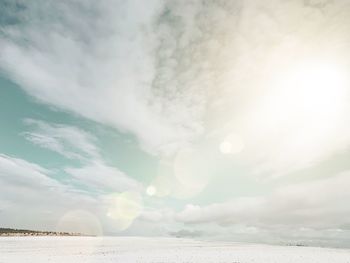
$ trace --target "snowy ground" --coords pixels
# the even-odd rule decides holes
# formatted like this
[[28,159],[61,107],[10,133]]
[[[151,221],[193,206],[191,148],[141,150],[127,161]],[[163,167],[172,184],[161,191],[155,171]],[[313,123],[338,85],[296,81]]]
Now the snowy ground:
[[221,263],[246,263],[244,262],[267,263],[273,262],[280,263],[286,262],[295,263],[315,263],[319,262],[330,263],[350,263],[350,250],[303,247],[286,247],[262,245],[256,245],[229,243],[223,243],[201,242],[182,239],[164,238],[118,238],[110,237],[105,238],[85,237],[0,237],[0,263],[14,263],[19,262],[34,263],[46,262],[73,263],[106,262],[135,263],[139,262],[170,263],[206,263],[210,262]]

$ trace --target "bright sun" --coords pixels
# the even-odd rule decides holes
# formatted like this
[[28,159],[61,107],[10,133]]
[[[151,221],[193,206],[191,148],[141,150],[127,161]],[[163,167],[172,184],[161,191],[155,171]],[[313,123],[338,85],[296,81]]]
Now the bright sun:
[[[278,163],[295,163],[301,160],[309,160],[309,156],[316,156],[331,149],[336,140],[341,141],[341,138],[335,138],[343,128],[344,122],[347,118],[348,88],[347,76],[341,66],[336,63],[313,61],[308,60],[290,65],[286,68],[275,69],[265,81],[255,83],[262,86],[261,93],[256,94],[249,109],[246,114],[242,114],[242,121],[236,122],[239,132],[236,136],[225,136],[218,146],[222,154],[250,154],[262,158],[269,156]],[[260,149],[264,149],[260,157]]]
[[[266,147],[265,154],[276,149],[274,153],[279,152],[280,156],[288,160],[300,160],[329,148],[334,143],[334,139],[342,128],[347,112],[347,78],[341,68],[335,64],[315,62],[304,62],[293,65],[286,70],[282,70],[274,74],[271,81],[267,85],[265,91],[265,95],[259,97],[249,118],[249,122],[253,124],[249,129],[251,138],[257,143],[257,141],[265,143],[260,147]],[[269,143],[273,143],[275,147],[271,147]]]
[[299,67],[288,73],[282,83],[284,88],[285,96],[288,96],[287,101],[292,101],[295,103],[293,108],[299,110],[301,114],[305,114],[309,117],[315,117],[320,116],[323,118],[337,113],[344,97],[345,87],[345,77],[337,67],[332,65],[322,64],[305,63],[300,65]]
[[298,123],[323,125],[329,120],[338,116],[345,104],[346,86],[345,75],[337,66],[329,64],[315,63],[304,62],[282,73],[273,81],[272,90],[268,94],[263,101],[261,114],[264,114],[264,119],[275,123],[292,125]]

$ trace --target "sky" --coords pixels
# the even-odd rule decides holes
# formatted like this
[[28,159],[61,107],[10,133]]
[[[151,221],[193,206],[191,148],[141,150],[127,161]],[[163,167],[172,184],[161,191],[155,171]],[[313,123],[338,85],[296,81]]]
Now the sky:
[[181,0],[117,1],[71,0],[53,1],[0,0],[0,226],[42,230],[70,231],[96,235],[170,236],[237,241],[335,246],[350,246],[350,87],[350,2],[346,0]]

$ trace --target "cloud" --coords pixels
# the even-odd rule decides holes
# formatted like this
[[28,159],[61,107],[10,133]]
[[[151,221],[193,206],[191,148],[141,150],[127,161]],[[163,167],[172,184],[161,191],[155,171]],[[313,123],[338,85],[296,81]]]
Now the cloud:
[[[173,125],[172,119],[163,115],[152,95],[151,84],[153,80],[154,72],[152,52],[154,48],[150,25],[154,16],[158,11],[159,5],[158,1],[150,1],[145,9],[135,1],[117,1],[97,2],[89,0],[72,2],[68,1],[46,4],[40,2],[32,3],[22,3],[25,7],[21,19],[21,23],[2,28],[6,37],[1,37],[1,67],[26,91],[37,99],[42,102],[116,128],[136,135],[143,146],[153,152],[164,143],[168,143],[178,136],[185,136],[187,132],[178,125]],[[25,45],[21,44],[23,38],[27,39]],[[132,14],[132,19],[128,14]]]
[[[192,2],[184,1],[168,2],[165,9],[167,12],[161,18],[158,26],[161,42],[161,51],[156,59],[162,65],[154,82],[164,89],[164,100],[169,99],[169,108],[193,117],[192,122],[203,128],[202,132],[189,142],[195,145],[210,145],[215,152],[228,136],[238,136],[244,145],[243,151],[231,158],[239,157],[240,162],[252,168],[254,174],[271,178],[289,174],[330,158],[333,154],[348,150],[350,140],[349,111],[348,67],[345,57],[350,58],[350,52],[345,48],[350,36],[344,24],[350,22],[346,12],[350,7],[345,1],[277,1],[262,2],[245,0],[247,1]],[[317,80],[304,79],[293,82],[293,74],[299,75],[298,70],[306,70],[301,74],[308,75],[324,66],[328,68],[331,75],[336,71],[344,81],[337,88],[336,81],[326,81],[320,73]],[[339,14],[335,20],[330,18],[334,13]],[[290,81],[296,86],[291,87]],[[323,27],[322,32],[317,29]]]
[[25,123],[32,128],[33,131],[23,133],[26,139],[39,146],[56,152],[70,159],[77,159],[83,161],[82,167],[66,167],[62,169],[71,176],[71,179],[75,180],[78,184],[87,186],[92,190],[100,192],[106,192],[115,191],[119,192],[128,191],[142,191],[143,187],[138,181],[126,175],[115,167],[110,166],[105,163],[100,155],[100,151],[96,145],[98,139],[91,134],[79,128],[72,126],[45,122],[40,120],[26,119]]
[[88,186],[92,189],[98,191],[91,191],[83,190],[71,181],[66,179],[64,183],[57,179],[58,175],[53,173],[38,165],[21,159],[2,154],[0,154],[0,183],[2,187],[0,194],[0,224],[4,226],[35,229],[42,230],[56,230],[75,231],[83,230],[85,234],[102,234],[104,230],[109,233],[117,230],[117,228],[114,222],[107,218],[107,212],[111,204],[106,201],[109,197],[110,191],[140,191],[141,187],[139,183],[121,174],[118,170],[111,167],[107,167],[101,164],[97,164],[93,167],[88,167],[72,169],[67,169],[70,174],[82,184]]
[[[29,188],[34,185],[41,188],[57,187],[61,185],[56,182],[56,181],[45,175],[47,173],[49,173],[49,171],[42,167],[36,164],[30,163],[24,160],[10,157],[6,155],[0,154],[1,166],[1,172],[2,180],[11,183],[20,185],[24,185]],[[12,174],[12,176],[8,176],[8,174]]]
[[350,208],[343,202],[349,198],[350,172],[345,172],[332,177],[280,187],[265,196],[249,197],[240,197],[225,202],[210,204],[205,206],[189,204],[181,211],[174,214],[174,220],[179,223],[181,222],[188,228],[211,233],[211,238],[216,239],[281,244],[300,244],[318,246],[327,246],[346,247],[350,246],[350,240],[348,235],[350,231]]
[[23,134],[26,139],[39,146],[53,151],[58,153],[70,159],[78,159],[83,160],[87,158],[97,158],[99,155],[99,151],[95,145],[97,140],[94,136],[76,127],[60,124],[55,124],[33,119],[25,119],[25,124],[31,127],[32,131],[28,132],[24,132]]
[[170,208],[156,209],[152,208],[144,208],[139,218],[140,220],[148,222],[153,222],[157,223],[164,222],[173,223],[174,221],[174,216],[175,212]]
[[297,228],[332,229],[337,228],[347,230],[350,225],[349,217],[350,213],[349,207],[344,205],[343,201],[350,197],[347,188],[350,184],[350,179],[349,172],[346,172],[332,177],[304,183],[294,184],[278,188],[267,196],[239,198],[227,202],[209,205],[203,207],[196,205],[187,205],[185,209],[176,216],[177,220],[189,224],[216,223],[222,226],[227,226],[243,223],[248,226],[272,228],[285,227]]
[[[238,163],[250,169],[249,174],[271,178],[292,173],[311,166],[348,150],[350,141],[349,98],[349,15],[350,6],[348,1],[301,0],[291,1],[274,0],[268,1],[243,0],[235,1],[148,1],[147,6],[136,1],[94,0],[52,1],[38,0],[33,2],[15,0],[0,7],[0,69],[39,102],[135,135],[143,149],[155,154],[173,165],[172,158],[179,160],[185,148],[205,154],[198,157],[199,171],[207,166],[218,166],[224,158],[229,163]],[[318,228],[328,231],[332,227],[347,232],[349,211],[341,202],[349,197],[344,187],[349,185],[348,175],[344,174],[312,182],[283,187],[266,196],[235,199],[231,201],[207,206],[189,205],[176,216],[178,223],[193,224],[205,223],[234,228],[242,221],[249,226],[237,227],[234,232],[251,232],[275,229]],[[90,189],[112,191],[143,188],[139,184],[101,159],[94,137],[75,127],[32,120],[26,121],[33,130],[23,134],[27,139],[40,146],[57,152],[71,159],[85,159],[84,167],[65,167],[65,171]],[[317,69],[318,65],[328,66],[345,77],[345,84],[340,89],[328,82],[293,79],[300,69]],[[150,222],[159,222],[173,217],[172,213],[150,210],[143,213],[140,219]],[[24,167],[40,178],[49,172],[40,167],[18,159],[15,166]],[[204,175],[195,171],[184,181],[204,182]],[[189,165],[180,162],[179,169],[185,176]],[[235,155],[230,153],[238,141],[240,146]],[[45,179],[38,185],[53,183]],[[312,230],[307,230],[308,236],[316,235]]]
[[204,234],[200,231],[194,231],[184,229],[177,231],[168,233],[172,236],[180,238],[197,238],[202,236]]
[[[350,37],[347,30],[349,6],[346,1],[280,1],[258,2],[249,0],[209,2],[199,1],[150,1],[145,8],[135,1],[108,1],[100,2],[90,1],[64,1],[48,3],[42,1],[31,3],[20,1],[20,10],[7,5],[2,12],[9,16],[18,11],[16,21],[2,26],[0,67],[28,93],[39,101],[136,135],[142,147],[151,153],[174,154],[186,144],[208,144],[208,137],[215,136],[215,149],[232,133],[240,135],[246,145],[242,154],[244,162],[255,168],[256,174],[282,175],[304,168],[327,158],[336,152],[346,149],[349,143],[348,106],[342,108],[335,119],[329,112],[330,107],[323,107],[323,111],[328,117],[322,122],[315,123],[307,116],[283,110],[284,105],[290,105],[282,90],[276,93],[271,87],[273,80],[291,65],[297,65],[301,61],[316,58],[324,62],[343,65],[349,55],[345,45]],[[35,137],[31,139],[60,151],[55,142],[42,137]],[[273,98],[272,105],[265,96]],[[297,98],[292,104],[299,104]],[[266,110],[266,105],[272,106]]]
[[102,192],[112,192],[135,191],[139,192],[143,190],[143,187],[141,183],[119,171],[117,168],[109,166],[105,164],[101,161],[94,161],[87,165],[76,168],[69,167],[64,170],[75,180],[79,183],[87,186],[95,191]]
[[0,157],[0,181],[2,188],[0,195],[3,205],[1,208],[1,224],[9,226],[26,227],[37,229],[55,229],[57,220],[67,212],[72,209],[84,209],[96,212],[98,200],[94,197],[69,185],[62,183],[54,178],[52,174],[44,168],[36,164],[31,163],[21,159],[1,154]]

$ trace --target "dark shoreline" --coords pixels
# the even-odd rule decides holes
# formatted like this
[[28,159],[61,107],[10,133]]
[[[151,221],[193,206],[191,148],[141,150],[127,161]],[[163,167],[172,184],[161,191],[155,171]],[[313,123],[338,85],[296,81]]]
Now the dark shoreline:
[[62,232],[48,231],[38,231],[22,229],[1,228],[0,228],[0,237],[3,236],[83,236],[79,233]]

